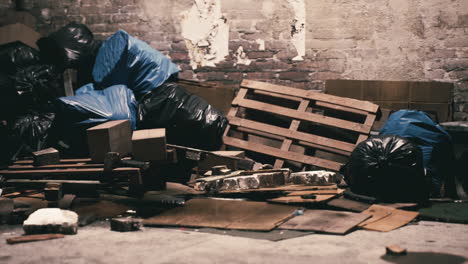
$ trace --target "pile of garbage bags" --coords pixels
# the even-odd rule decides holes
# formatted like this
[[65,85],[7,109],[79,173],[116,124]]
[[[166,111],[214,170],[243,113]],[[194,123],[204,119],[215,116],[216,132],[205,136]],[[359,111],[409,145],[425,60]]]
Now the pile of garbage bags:
[[[85,25],[76,22],[72,22],[57,31],[37,41],[38,51],[20,42],[10,43],[0,46],[0,64],[1,114],[0,132],[8,135],[8,151],[0,157],[2,162],[23,156],[47,147],[55,147],[67,156],[78,156],[87,155],[86,129],[106,121],[126,119],[130,120],[132,129],[153,128],[166,128],[169,143],[210,150],[218,149],[222,143],[222,134],[227,124],[227,120],[222,113],[198,96],[190,94],[173,81],[177,79],[178,67],[171,60],[144,42],[133,37],[121,29],[103,42],[95,40],[92,33]],[[77,70],[78,84],[82,84],[75,92],[75,96],[63,97],[63,71],[71,68]]]

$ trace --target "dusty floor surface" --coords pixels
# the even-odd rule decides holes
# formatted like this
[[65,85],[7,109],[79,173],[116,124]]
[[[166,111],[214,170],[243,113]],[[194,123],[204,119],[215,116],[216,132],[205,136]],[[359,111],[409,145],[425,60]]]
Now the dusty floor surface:
[[[423,221],[386,233],[359,230],[344,236],[314,234],[276,242],[271,241],[187,231],[178,229],[144,228],[140,231],[123,233],[110,231],[109,222],[98,222],[79,229],[78,234],[61,239],[12,245],[6,244],[5,238],[23,234],[21,226],[0,226],[0,263],[133,263],[297,263],[442,263],[447,264],[468,263],[468,225]],[[385,246],[395,244],[408,249],[409,255],[402,257],[385,257]]]

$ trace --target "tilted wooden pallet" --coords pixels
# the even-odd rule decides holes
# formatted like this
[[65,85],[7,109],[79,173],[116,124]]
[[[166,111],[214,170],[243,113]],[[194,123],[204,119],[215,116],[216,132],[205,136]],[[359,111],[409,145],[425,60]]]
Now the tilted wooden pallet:
[[[329,95],[317,92],[304,90],[250,80],[244,80],[238,93],[232,103],[232,107],[228,114],[229,124],[223,137],[225,145],[274,157],[275,159],[274,168],[281,168],[286,160],[336,171],[340,169],[342,163],[335,160],[316,156],[317,150],[346,157],[350,155],[356,144],[367,139],[376,117],[378,105],[369,102]],[[276,147],[249,140],[251,135],[272,139],[280,142],[280,146]],[[291,149],[292,145],[301,146],[310,150],[301,153]],[[259,113],[260,118],[253,118],[249,117],[248,111]],[[279,118],[282,124],[274,123],[272,118],[265,118],[265,115]]]

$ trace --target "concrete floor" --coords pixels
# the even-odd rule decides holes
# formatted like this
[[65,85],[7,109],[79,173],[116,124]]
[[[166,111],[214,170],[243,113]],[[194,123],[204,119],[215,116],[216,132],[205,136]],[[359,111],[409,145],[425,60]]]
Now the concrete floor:
[[[12,245],[6,244],[5,238],[23,234],[21,226],[0,226],[0,263],[124,263],[128,264],[145,263],[320,263],[440,263],[448,264],[468,263],[468,225],[422,221],[387,233],[359,230],[343,236],[315,234],[276,242],[271,241],[187,231],[176,229],[154,228],[144,228],[140,231],[123,233],[111,231],[107,222],[98,222],[79,229],[78,234],[61,239]],[[397,244],[408,249],[409,255],[401,257],[384,257],[386,245]]]

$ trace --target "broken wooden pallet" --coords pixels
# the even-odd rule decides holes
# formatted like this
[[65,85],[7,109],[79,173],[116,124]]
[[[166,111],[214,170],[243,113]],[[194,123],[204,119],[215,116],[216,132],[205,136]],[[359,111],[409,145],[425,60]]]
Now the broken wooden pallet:
[[[285,160],[337,171],[353,150],[356,144],[367,139],[376,117],[378,105],[369,102],[329,95],[317,92],[297,89],[283,86],[249,80],[244,80],[228,114],[229,124],[223,138],[225,145],[274,157],[274,168],[282,168]],[[264,141],[256,142],[250,139],[251,136],[260,137],[269,140],[275,140],[278,144],[265,144]],[[336,160],[333,155],[342,156]]]

